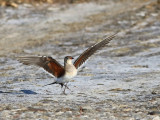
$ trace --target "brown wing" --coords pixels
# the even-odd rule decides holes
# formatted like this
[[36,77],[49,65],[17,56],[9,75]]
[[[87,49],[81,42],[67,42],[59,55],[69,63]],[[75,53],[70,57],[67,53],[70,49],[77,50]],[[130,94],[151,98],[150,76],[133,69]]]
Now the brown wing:
[[105,46],[105,45],[109,43],[109,41],[110,41],[114,38],[117,33],[114,34],[110,36],[105,38],[105,39],[98,43],[90,47],[86,50],[78,57],[74,63],[75,67],[78,68],[93,54],[98,50]]
[[43,68],[47,71],[52,74],[56,77],[57,77],[57,78],[62,76],[64,73],[64,67],[60,64],[54,59],[52,57],[42,56],[36,56],[38,57],[34,56],[30,56],[28,57],[19,57],[18,60],[22,63],[26,65],[35,65],[39,66]]

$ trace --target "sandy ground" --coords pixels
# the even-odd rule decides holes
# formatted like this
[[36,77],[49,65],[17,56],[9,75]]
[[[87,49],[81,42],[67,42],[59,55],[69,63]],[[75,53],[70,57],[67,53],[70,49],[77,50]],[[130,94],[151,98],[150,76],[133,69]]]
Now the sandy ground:
[[[43,6],[37,7],[26,4],[20,5],[17,9],[0,7],[0,34],[1,38],[0,43],[0,116],[1,120],[36,120],[48,120],[52,119],[69,120],[73,119],[78,120],[88,120],[92,119],[99,120],[156,120],[160,119],[160,60],[160,6],[156,0],[151,1],[147,0],[140,1],[134,0],[111,1],[99,0],[101,1],[68,5],[50,5],[44,4]],[[73,79],[69,84],[71,91],[67,89],[67,95],[61,95],[62,90],[59,85],[43,86],[54,81],[52,77],[47,74],[41,69],[34,66],[26,66],[20,63],[16,59],[17,56],[30,55],[50,55],[63,64],[63,58],[67,55],[71,55],[76,58],[82,52],[90,46],[115,32],[119,32],[116,38],[106,47],[95,54],[79,71],[78,76]]]

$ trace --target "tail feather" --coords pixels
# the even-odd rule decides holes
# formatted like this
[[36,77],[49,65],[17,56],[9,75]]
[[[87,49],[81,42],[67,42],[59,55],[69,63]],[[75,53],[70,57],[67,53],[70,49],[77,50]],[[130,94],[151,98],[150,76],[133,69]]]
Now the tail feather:
[[58,84],[56,82],[52,82],[52,83],[45,85],[42,87],[54,84]]

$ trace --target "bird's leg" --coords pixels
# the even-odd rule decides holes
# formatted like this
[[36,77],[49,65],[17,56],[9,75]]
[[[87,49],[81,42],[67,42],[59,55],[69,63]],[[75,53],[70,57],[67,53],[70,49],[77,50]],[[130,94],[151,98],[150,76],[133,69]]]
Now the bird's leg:
[[62,86],[60,87],[63,88],[64,84],[62,83],[58,83]]
[[67,86],[68,85],[64,84],[64,89],[63,94],[67,95],[66,94],[65,91]]
[[65,88],[69,89],[71,91],[67,85],[67,83],[63,86],[65,86]]
[[64,85],[64,86],[63,94],[67,95],[66,94],[65,92],[66,88],[70,90],[67,85],[67,83],[62,85]]
[[70,88],[67,86],[67,83],[63,85],[65,86],[64,91],[65,93],[65,90],[66,88],[70,90],[72,92]]

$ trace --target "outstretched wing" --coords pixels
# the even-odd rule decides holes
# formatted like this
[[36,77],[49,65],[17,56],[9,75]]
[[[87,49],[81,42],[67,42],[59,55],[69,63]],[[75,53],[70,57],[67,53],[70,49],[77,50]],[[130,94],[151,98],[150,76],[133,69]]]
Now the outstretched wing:
[[49,56],[48,57],[46,56],[29,56],[27,57],[18,57],[18,60],[22,63],[26,65],[34,65],[39,66],[46,70],[46,71],[50,73],[56,77],[57,77],[57,78],[62,76],[63,75],[65,71],[64,72],[64,67],[56,61],[56,60]]
[[105,39],[98,43],[90,47],[86,50],[78,57],[74,63],[74,66],[78,69],[88,58],[98,50],[105,46],[107,44],[114,38],[117,33],[114,34],[110,36],[105,38]]

